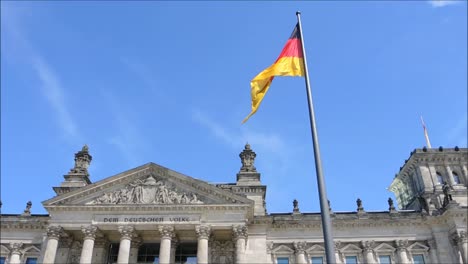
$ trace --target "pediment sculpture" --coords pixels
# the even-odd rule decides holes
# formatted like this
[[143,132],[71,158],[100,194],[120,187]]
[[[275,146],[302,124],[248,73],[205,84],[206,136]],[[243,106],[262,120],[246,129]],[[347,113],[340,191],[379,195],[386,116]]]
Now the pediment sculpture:
[[167,187],[163,181],[156,180],[153,176],[150,176],[144,180],[138,179],[130,183],[123,188],[115,191],[105,193],[86,204],[204,204],[194,193],[187,193],[185,192],[181,193],[172,188]]

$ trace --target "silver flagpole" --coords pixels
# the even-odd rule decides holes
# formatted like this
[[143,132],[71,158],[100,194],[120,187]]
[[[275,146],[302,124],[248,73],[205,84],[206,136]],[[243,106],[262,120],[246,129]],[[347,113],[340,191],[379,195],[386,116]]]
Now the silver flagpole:
[[324,179],[323,177],[318,138],[316,127],[312,96],[310,86],[304,42],[300,15],[300,11],[296,12],[299,28],[301,40],[303,57],[304,63],[305,79],[308,103],[310,122],[313,144],[316,171],[320,203],[323,234],[326,253],[327,263],[336,263],[334,244],[332,234],[332,227],[329,208]]

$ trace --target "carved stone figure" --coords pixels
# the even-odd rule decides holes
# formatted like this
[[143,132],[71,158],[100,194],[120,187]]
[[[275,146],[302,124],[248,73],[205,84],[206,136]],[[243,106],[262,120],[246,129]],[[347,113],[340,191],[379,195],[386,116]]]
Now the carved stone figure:
[[31,210],[30,212],[32,206],[32,202],[30,201],[28,201],[26,205],[26,207],[24,211],[23,215],[29,215],[31,214]]
[[123,188],[112,192],[105,193],[91,201],[87,204],[202,204],[203,202],[193,193],[179,193],[174,188],[170,188],[162,181],[158,181],[152,176],[150,176],[143,181],[140,179],[133,181]]
[[295,198],[293,201],[293,212],[299,212],[298,203],[298,202]]
[[89,153],[89,149],[87,145],[84,145],[81,151],[77,152],[75,155],[75,164],[74,168],[69,171],[72,173],[79,173],[88,174],[88,168],[92,159],[92,157]]
[[241,159],[242,166],[240,170],[242,172],[256,172],[256,168],[254,167],[254,163],[256,155],[256,153],[252,151],[250,146],[247,142],[244,149],[239,155]]
[[357,211],[359,212],[364,210],[364,208],[362,206],[362,201],[359,197],[356,201],[357,207]]
[[449,202],[453,200],[450,191],[451,193],[451,187],[446,183],[448,182],[444,182],[444,184],[442,188],[444,195],[444,199],[443,206],[449,205],[448,204]]

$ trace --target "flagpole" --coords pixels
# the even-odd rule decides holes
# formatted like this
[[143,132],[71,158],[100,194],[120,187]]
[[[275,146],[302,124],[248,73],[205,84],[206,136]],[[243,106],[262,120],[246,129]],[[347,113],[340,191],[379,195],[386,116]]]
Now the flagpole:
[[318,138],[316,127],[314,110],[308,72],[305,48],[300,15],[301,13],[296,11],[301,39],[302,49],[304,64],[304,71],[307,95],[308,102],[310,123],[311,129],[314,153],[317,180],[318,186],[321,214],[322,225],[324,241],[326,253],[327,263],[336,263],[334,244],[332,234],[332,227],[324,178],[323,176]]
[[432,148],[431,145],[428,134],[427,129],[427,128],[424,121],[422,116],[420,116],[424,132],[425,139],[426,141],[426,145],[428,149]]

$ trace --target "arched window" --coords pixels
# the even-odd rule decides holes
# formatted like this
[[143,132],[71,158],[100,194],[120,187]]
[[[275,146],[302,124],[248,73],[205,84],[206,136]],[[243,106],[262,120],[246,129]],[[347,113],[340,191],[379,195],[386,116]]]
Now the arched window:
[[437,172],[436,172],[438,183],[439,184],[441,185],[444,184],[444,179],[441,173]]
[[452,172],[454,183],[457,184],[461,184],[460,178],[458,174],[454,171]]

